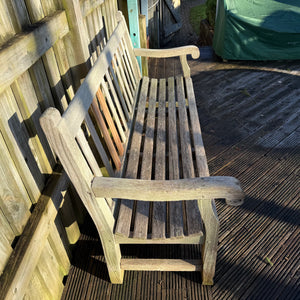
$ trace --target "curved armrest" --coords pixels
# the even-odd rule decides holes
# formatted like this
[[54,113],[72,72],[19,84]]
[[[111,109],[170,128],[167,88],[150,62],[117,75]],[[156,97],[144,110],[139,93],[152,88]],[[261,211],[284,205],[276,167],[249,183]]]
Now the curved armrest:
[[154,49],[138,48],[134,48],[134,52],[136,56],[152,57],[161,58],[180,57],[180,60],[183,72],[184,77],[190,77],[190,69],[187,62],[187,55],[191,55],[193,59],[197,59],[200,55],[200,51],[198,47],[190,45],[191,46],[186,46],[167,49]]
[[191,46],[185,46],[167,49],[154,49],[138,48],[134,48],[134,52],[136,56],[150,57],[163,58],[175,57],[185,55],[191,55],[193,59],[197,59],[200,55],[200,51],[198,47],[190,45]]
[[201,177],[189,179],[169,180],[149,180],[133,179],[106,177],[95,177],[92,182],[92,189],[96,197],[128,199],[146,201],[168,201],[191,200],[199,199],[200,200],[209,200],[217,198],[223,198],[235,201],[244,198],[244,193],[241,188],[238,180],[232,177],[218,176],[212,177]]

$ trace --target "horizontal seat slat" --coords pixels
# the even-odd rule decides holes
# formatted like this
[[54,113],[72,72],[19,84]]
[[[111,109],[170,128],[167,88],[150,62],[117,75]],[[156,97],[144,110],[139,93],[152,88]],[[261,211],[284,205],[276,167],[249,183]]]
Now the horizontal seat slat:
[[[195,109],[194,96],[186,93],[184,78],[178,77],[161,80],[143,78],[141,90],[137,104],[137,109],[132,137],[128,150],[127,168],[123,177],[130,178],[151,179],[153,171],[155,180],[190,178],[195,178],[195,170],[192,151],[197,147],[201,150],[201,137],[197,139],[190,130],[190,123],[195,119],[195,113],[190,119],[191,109]],[[118,219],[115,232],[118,236],[135,240],[143,240],[156,239],[165,240],[184,239],[185,237],[202,235],[202,225],[197,200],[185,201],[176,201],[168,203],[156,202],[150,205],[147,201],[137,201],[134,208],[134,201],[121,199]],[[168,175],[166,178],[166,159],[168,159]],[[200,128],[195,125],[195,134],[199,133]],[[182,174],[178,171],[182,168]],[[140,164],[140,174],[138,174]],[[149,223],[152,227],[148,228]],[[195,140],[197,144],[193,145]],[[152,219],[148,220],[151,215]]]
[[[177,92],[178,96],[179,110],[180,137],[181,143],[181,154],[182,164],[183,178],[195,178],[195,173],[193,161],[191,139],[187,112],[187,108],[190,104],[188,101],[188,106],[186,105],[186,101],[184,85],[184,79],[178,76],[176,79]],[[186,231],[188,235],[193,234],[197,234],[201,228],[202,225],[199,211],[197,201],[185,201]]]
[[[128,156],[127,167],[125,174],[125,177],[134,179],[137,178],[138,167],[140,154],[140,148],[141,144],[144,121],[146,102],[148,93],[149,81],[148,77],[143,78],[140,95],[138,102],[137,113],[135,119],[134,130],[131,141],[129,157]],[[130,200],[122,200],[120,204],[119,212],[119,216],[116,224],[115,233],[120,235],[129,236],[130,229],[133,211],[134,202]]]
[[[159,100],[158,107],[157,126],[156,141],[155,172],[155,176],[154,174],[156,180],[165,180],[166,170],[166,116],[165,118],[166,110],[166,79],[159,79],[159,91],[158,96]],[[152,239],[162,239],[166,238],[166,227],[167,219],[166,221],[167,213],[167,204],[158,202],[159,203],[153,203],[152,229]]]
[[[150,180],[152,172],[153,148],[154,133],[155,127],[155,115],[156,103],[157,83],[157,79],[152,79],[150,83],[149,103],[148,107],[146,128],[145,135],[144,145],[142,145],[143,149],[143,153],[141,165],[141,173],[140,178],[143,179]],[[149,217],[149,202],[137,201],[134,228],[133,237],[146,239],[147,237]]]
[[192,78],[185,78],[186,87],[187,95],[189,106],[189,113],[191,128],[193,139],[193,143],[195,154],[198,173],[198,177],[205,176],[209,176],[209,172],[208,167],[202,136],[197,109],[193,87]]
[[[180,179],[179,167],[179,151],[178,147],[179,143],[178,139],[177,124],[176,102],[177,98],[175,87],[175,82],[173,77],[168,79],[168,119],[169,149],[169,180]],[[184,233],[183,222],[182,206],[182,202],[178,201],[169,204],[169,234],[170,238],[179,237],[183,237]]]

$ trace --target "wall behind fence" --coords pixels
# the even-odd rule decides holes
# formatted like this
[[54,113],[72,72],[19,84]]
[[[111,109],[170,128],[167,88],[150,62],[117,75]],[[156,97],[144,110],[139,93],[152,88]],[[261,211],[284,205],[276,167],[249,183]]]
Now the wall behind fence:
[[80,83],[99,54],[116,25],[115,14],[117,10],[116,0],[16,0],[0,0],[0,152],[0,275],[0,298],[59,299],[63,288],[63,277],[67,275],[70,264],[70,245],[77,241],[80,233],[78,223],[83,217],[81,205],[64,172],[56,167],[56,159],[47,142],[39,124],[39,119],[44,110],[51,106],[55,106],[62,112],[66,109]]

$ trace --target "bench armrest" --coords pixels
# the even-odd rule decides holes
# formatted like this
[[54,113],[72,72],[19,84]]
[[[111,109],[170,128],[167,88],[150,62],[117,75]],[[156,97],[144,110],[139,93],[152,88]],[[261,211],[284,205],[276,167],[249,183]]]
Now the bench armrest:
[[167,49],[154,49],[138,48],[134,48],[134,52],[136,56],[151,57],[161,58],[165,58],[176,57],[184,55],[191,55],[193,59],[197,59],[200,55],[200,51],[198,47],[190,45],[191,46],[186,46],[178,47]]
[[219,198],[224,198],[230,201],[230,202],[242,204],[242,201],[237,202],[238,200],[242,200],[244,197],[244,193],[241,188],[238,180],[232,177],[218,176],[212,177],[201,177],[190,179],[168,180],[147,180],[122,178],[104,177],[94,177],[92,184],[92,189],[96,197],[128,199],[146,201],[168,201],[191,200],[199,199],[208,200]]
[[190,77],[190,69],[187,62],[187,55],[191,55],[193,59],[197,59],[200,55],[200,51],[198,47],[190,45],[191,46],[185,46],[167,49],[154,49],[138,48],[134,48],[134,52],[136,56],[148,57],[163,58],[178,57],[179,55],[184,77]]

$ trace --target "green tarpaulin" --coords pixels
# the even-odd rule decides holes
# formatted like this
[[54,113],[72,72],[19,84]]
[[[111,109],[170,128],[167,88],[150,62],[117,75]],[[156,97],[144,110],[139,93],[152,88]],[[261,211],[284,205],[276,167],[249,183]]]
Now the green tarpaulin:
[[300,0],[219,0],[217,4],[216,20],[213,47],[217,55],[225,59],[242,60],[270,60],[293,59],[300,59]]

